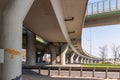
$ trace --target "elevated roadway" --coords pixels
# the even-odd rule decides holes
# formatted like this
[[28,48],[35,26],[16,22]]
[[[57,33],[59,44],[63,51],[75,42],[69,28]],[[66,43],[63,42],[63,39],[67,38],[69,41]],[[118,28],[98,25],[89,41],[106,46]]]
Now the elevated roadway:
[[[104,16],[104,21],[105,23],[99,22],[102,20],[100,16],[94,17],[87,17],[85,22],[86,11],[88,2],[88,0],[0,0],[0,21],[1,25],[0,30],[0,49],[2,49],[5,51],[4,54],[4,63],[0,64],[0,80],[15,80],[19,78],[19,80],[21,80],[21,74],[22,76],[21,69],[21,60],[22,40],[22,30],[23,26],[29,29],[28,33],[27,49],[29,57],[27,57],[28,64],[34,65],[36,64],[35,59],[36,58],[35,53],[36,48],[35,47],[35,35],[37,35],[41,37],[49,43],[63,43],[60,47],[62,48],[51,47],[52,59],[52,63],[57,63],[55,62],[56,56],[56,54],[59,48],[60,57],[62,55],[61,59],[62,65],[65,64],[65,55],[70,47],[73,53],[74,53],[78,56],[80,56],[82,61],[87,62],[90,60],[100,59],[89,54],[82,49],[81,43],[82,29],[84,25],[89,26],[98,25],[98,27],[101,23],[102,25],[109,24],[107,20],[111,19],[116,16],[114,15],[110,16]],[[115,22],[115,17],[113,22],[114,24],[118,23],[119,19],[118,17],[116,21]],[[41,49],[42,48],[46,47],[44,45],[40,45]],[[119,17],[119,13],[115,15],[117,16]],[[96,21],[95,17],[98,21]],[[95,22],[91,22],[89,21],[93,21]]]
[[48,42],[67,42],[75,53],[80,56],[90,58],[92,58],[93,57],[88,54],[86,54],[83,50],[81,46],[81,40],[82,28],[84,25],[85,16],[88,0],[80,1],[82,0],[75,0],[77,1],[71,0],[35,0],[33,4],[24,21],[24,26],[26,27],[36,34],[41,37]]
[[105,0],[101,1],[93,3],[88,4],[88,7],[86,15],[85,24],[84,28],[93,27],[102,26],[109,25],[120,24],[120,7],[119,3],[120,5],[120,0]]

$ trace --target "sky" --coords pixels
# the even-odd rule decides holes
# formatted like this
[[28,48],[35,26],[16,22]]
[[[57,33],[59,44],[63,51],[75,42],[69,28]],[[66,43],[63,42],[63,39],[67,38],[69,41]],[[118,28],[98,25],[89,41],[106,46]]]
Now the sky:
[[[116,24],[118,25],[110,25],[97,27],[89,28],[84,28],[82,32],[82,45],[83,49],[85,49],[89,54],[90,52],[90,40],[91,42],[91,47],[92,45],[91,49],[91,53],[92,55],[100,57],[100,51],[99,47],[105,46],[106,44],[107,48],[107,58],[112,58],[113,56],[112,51],[111,49],[113,44],[118,45],[116,46],[120,45],[120,25]],[[101,0],[89,0],[89,3],[97,2],[98,1],[103,1]],[[91,34],[91,40],[90,37],[90,32]]]

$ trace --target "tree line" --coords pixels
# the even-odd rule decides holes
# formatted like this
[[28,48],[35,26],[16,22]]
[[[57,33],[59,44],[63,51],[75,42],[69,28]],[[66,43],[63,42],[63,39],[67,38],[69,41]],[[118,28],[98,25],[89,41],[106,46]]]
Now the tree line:
[[[117,45],[113,44],[111,48],[113,55],[114,64],[116,64],[117,60],[120,56],[119,50],[120,52],[120,45]],[[100,53],[100,55],[102,63],[106,63],[105,62],[107,58],[107,54],[108,56],[107,51],[107,45],[106,45],[99,47]]]

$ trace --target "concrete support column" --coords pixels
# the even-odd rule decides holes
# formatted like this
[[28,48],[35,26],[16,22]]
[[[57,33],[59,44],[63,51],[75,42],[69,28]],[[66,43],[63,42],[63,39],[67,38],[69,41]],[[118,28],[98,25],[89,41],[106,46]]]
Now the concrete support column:
[[61,57],[59,53],[56,58],[57,63],[60,63],[60,59]]
[[80,57],[79,55],[76,59],[76,63],[79,63],[79,59]]
[[76,55],[75,54],[74,52],[71,57],[71,58],[70,62],[73,63],[74,63],[74,59],[72,58]]
[[35,34],[28,30],[27,31],[27,49],[26,60],[26,64],[31,65],[35,65],[36,63],[36,50],[35,46],[36,36]]
[[89,59],[86,59],[86,64],[90,63],[89,62],[88,63]]
[[95,61],[94,59],[94,63],[97,63],[96,59]]
[[89,64],[91,64],[91,59],[89,59]]
[[93,61],[92,58],[90,63],[93,64]]
[[90,62],[90,59],[87,59],[87,64],[91,63]]
[[0,2],[0,10],[2,9],[2,13],[1,10],[2,18],[0,14],[0,19],[2,20],[0,26],[0,48],[5,49],[4,62],[2,65],[2,71],[0,73],[2,74],[2,78],[0,80],[22,80],[22,76],[21,72],[22,67],[21,62],[22,64],[21,58],[22,42],[22,31],[23,21],[25,17],[33,2],[33,0],[2,0],[2,2]]
[[66,55],[68,55],[67,59],[68,57],[68,64],[72,63],[71,62],[71,54],[70,53]]
[[55,52],[51,54],[51,65],[55,65],[56,63],[56,53]]
[[65,56],[69,48],[70,47],[66,44],[62,46],[61,51],[61,65],[65,65],[65,63],[66,59],[65,61],[66,56]]
[[56,65],[56,55],[57,51],[55,47],[52,46],[50,47],[51,51],[51,65]]
[[99,63],[99,60],[97,60],[97,63]]
[[93,60],[93,65],[95,62],[95,60]]
[[83,63],[83,58],[81,56],[80,61],[80,63]]
[[84,58],[83,61],[84,64],[86,64],[86,58]]

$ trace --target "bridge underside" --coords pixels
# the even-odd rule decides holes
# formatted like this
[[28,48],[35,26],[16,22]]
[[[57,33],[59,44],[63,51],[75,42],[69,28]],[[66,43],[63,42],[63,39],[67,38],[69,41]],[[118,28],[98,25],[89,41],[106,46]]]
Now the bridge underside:
[[[26,63],[30,65],[36,65],[36,55],[37,53],[40,58],[40,56],[43,57],[43,54],[47,53],[51,54],[51,64],[56,64],[56,57],[60,57],[61,62],[60,63],[61,65],[65,65],[66,59],[66,53],[70,52],[71,54],[71,59],[70,59],[72,63],[77,59],[76,61],[77,63],[80,57],[81,63],[87,63],[87,61],[93,59],[95,60],[96,58],[88,54],[84,51],[83,50],[81,46],[81,40],[82,28],[84,24],[85,16],[88,0],[37,0],[14,0],[8,1],[10,0],[3,0],[5,1],[0,0],[0,22],[2,27],[0,27],[0,49],[2,49],[5,51],[4,54],[4,63],[0,65],[0,80],[16,80],[17,76],[21,79],[22,72],[21,67],[21,60],[22,40],[22,30],[23,26],[27,28],[27,38],[26,42],[23,38],[23,40],[27,51],[27,61]],[[42,44],[38,45],[38,42],[36,42],[36,35],[40,36],[41,37],[49,43],[45,45]],[[37,52],[36,48],[39,48]]]

